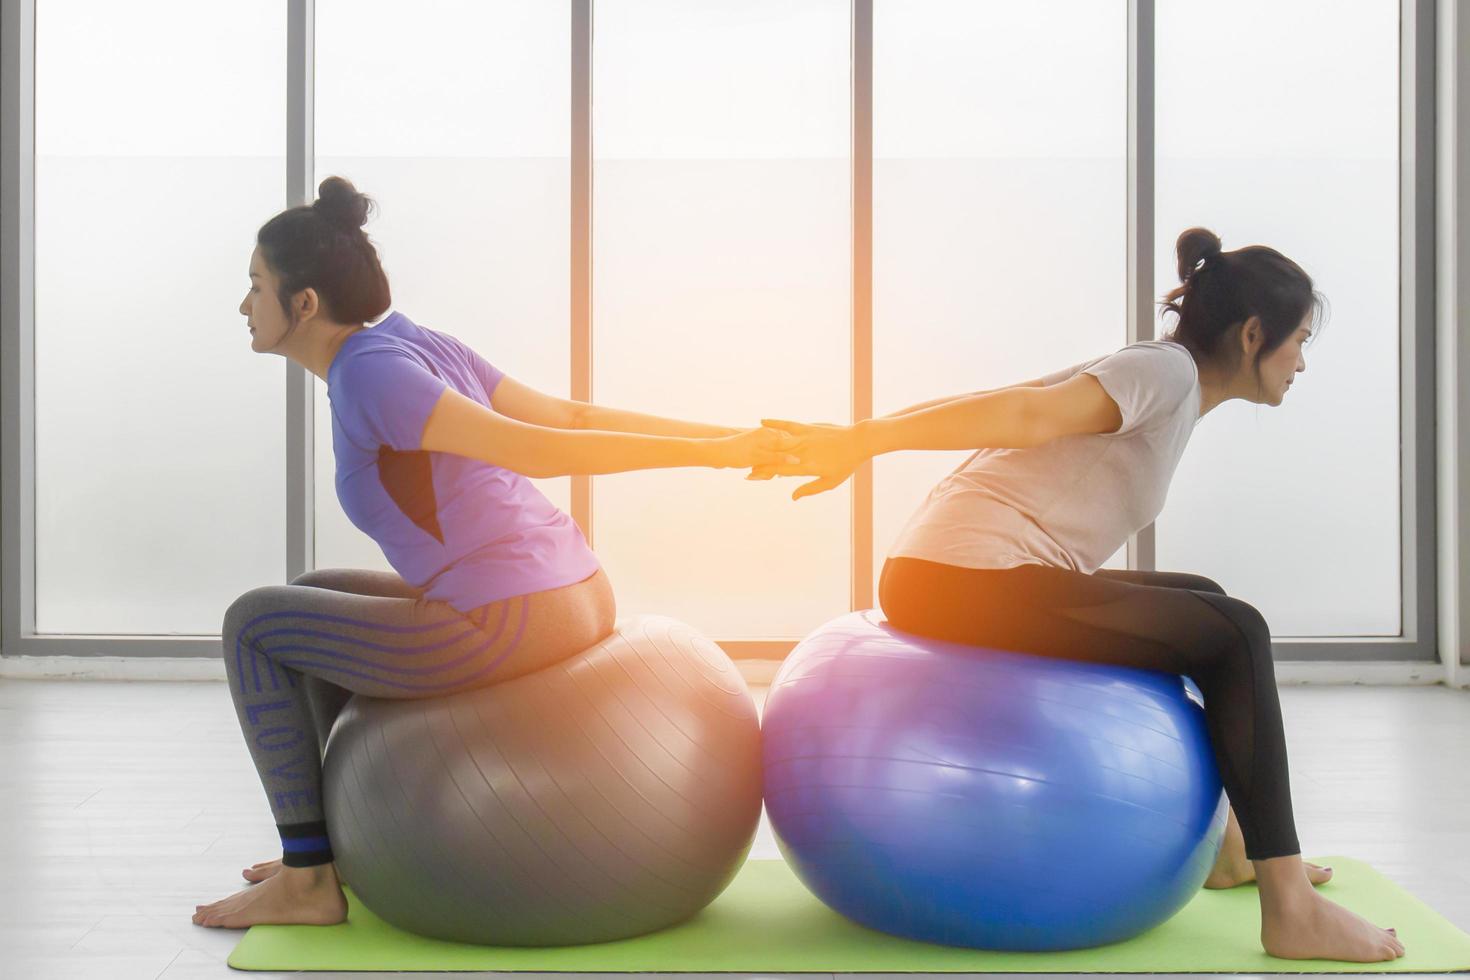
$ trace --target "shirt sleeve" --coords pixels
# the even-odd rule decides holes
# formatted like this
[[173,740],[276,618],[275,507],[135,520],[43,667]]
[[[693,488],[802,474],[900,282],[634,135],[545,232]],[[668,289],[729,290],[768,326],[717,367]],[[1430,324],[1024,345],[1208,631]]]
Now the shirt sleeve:
[[468,365],[472,373],[479,381],[484,390],[486,398],[485,406],[490,407],[490,399],[504,374],[491,364],[469,345],[455,336],[437,331],[429,331],[454,348]]
[[1092,363],[1101,358],[1093,358],[1087,361],[1080,362],[1069,367],[1047,374],[1038,379],[1041,383],[1041,387],[1048,387],[1070,379]]
[[471,363],[485,390],[487,404],[500,380],[504,377],[504,373],[491,364],[466,344],[465,348],[469,355]]
[[386,445],[397,451],[416,451],[422,449],[422,435],[429,416],[448,384],[405,351],[380,348],[355,354],[342,364],[336,379],[339,390],[334,405],[349,428],[374,445]]
[[1186,362],[1187,352],[1140,344],[1133,344],[1103,358],[1085,368],[1085,372],[1094,376],[1118,405],[1122,418],[1121,427],[1111,435],[1120,435],[1153,425],[1173,415],[1193,389],[1194,373],[1192,365]]

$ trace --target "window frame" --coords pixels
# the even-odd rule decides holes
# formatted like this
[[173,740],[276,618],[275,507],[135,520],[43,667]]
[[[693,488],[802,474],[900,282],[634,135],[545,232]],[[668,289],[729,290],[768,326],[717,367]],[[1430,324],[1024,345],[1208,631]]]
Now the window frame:
[[[1436,291],[1465,278],[1464,258],[1456,269],[1436,261],[1436,217],[1452,219],[1436,190],[1437,139],[1459,139],[1452,121],[1441,135],[1436,130],[1436,0],[1400,0],[1400,430],[1402,634],[1398,637],[1282,638],[1272,642],[1277,661],[1326,663],[1401,662],[1405,670],[1438,662],[1439,591],[1436,528],[1436,413],[1447,411],[1436,399]],[[11,0],[0,13],[0,348],[4,358],[0,384],[3,518],[0,529],[4,656],[219,658],[219,637],[172,635],[71,635],[35,633],[34,192],[35,160],[35,0]],[[1117,0],[1128,5],[1127,250],[1129,342],[1152,338],[1154,326],[1154,0]],[[852,418],[872,415],[872,222],[873,0],[850,0],[852,63]],[[571,77],[571,357],[571,398],[587,401],[593,392],[591,286],[592,0],[566,0],[572,29],[567,64]],[[314,566],[313,378],[303,367],[286,363],[287,433],[286,580]],[[314,198],[314,0],[288,0],[286,207]],[[851,480],[852,506],[850,588],[852,609],[874,606],[873,477],[869,462]],[[796,644],[796,638],[717,641],[736,658],[781,659]],[[573,477],[571,514],[591,541],[593,477]],[[1155,532],[1151,524],[1127,543],[1129,568],[1154,568]],[[1466,52],[1441,43],[1440,59],[1465,76]],[[1444,598],[1462,623],[1470,623],[1466,588]],[[1444,449],[1463,458],[1470,430],[1465,424]],[[1462,516],[1465,502],[1439,502]],[[1451,385],[1459,376],[1452,363],[1447,376]]]

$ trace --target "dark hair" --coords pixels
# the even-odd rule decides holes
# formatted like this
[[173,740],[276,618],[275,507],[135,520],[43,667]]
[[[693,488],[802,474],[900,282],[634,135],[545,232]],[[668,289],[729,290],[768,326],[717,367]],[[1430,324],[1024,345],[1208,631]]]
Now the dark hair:
[[1294,333],[1310,310],[1316,323],[1322,319],[1326,299],[1314,289],[1311,277],[1296,263],[1268,246],[1254,245],[1224,252],[1219,237],[1207,229],[1196,227],[1185,230],[1176,241],[1177,270],[1182,284],[1168,293],[1161,302],[1164,311],[1174,313],[1178,319],[1171,333],[1164,338],[1182,344],[1199,360],[1234,370],[1239,361],[1238,347],[1225,348],[1231,330],[1253,316],[1258,316],[1266,337],[1252,364],[1257,368],[1261,358],[1278,348]]
[[326,315],[339,323],[356,323],[374,320],[391,306],[391,292],[375,248],[362,229],[375,203],[342,177],[331,176],[320,183],[318,200],[312,204],[288,208],[262,225],[256,238],[265,262],[278,277],[278,298],[290,317],[290,297],[308,287],[316,289]]

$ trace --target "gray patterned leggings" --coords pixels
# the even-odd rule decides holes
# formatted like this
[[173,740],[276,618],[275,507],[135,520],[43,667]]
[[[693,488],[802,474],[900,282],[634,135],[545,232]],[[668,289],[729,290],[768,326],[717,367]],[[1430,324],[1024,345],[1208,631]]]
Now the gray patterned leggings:
[[334,719],[352,693],[385,698],[428,698],[490,685],[546,667],[596,643],[613,628],[612,590],[602,570],[572,586],[503,599],[463,613],[442,601],[428,599],[392,572],[352,569],[320,569],[299,576],[290,584],[251,589],[234,601],[225,614],[222,634],[225,669],[244,737],[263,784],[283,844],[283,864],[300,868],[333,860],[321,798],[321,755]]

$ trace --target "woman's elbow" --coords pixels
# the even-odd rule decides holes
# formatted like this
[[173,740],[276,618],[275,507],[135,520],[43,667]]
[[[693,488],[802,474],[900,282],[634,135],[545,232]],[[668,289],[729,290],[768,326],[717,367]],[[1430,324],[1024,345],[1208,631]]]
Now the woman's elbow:
[[1010,448],[1029,448],[1046,443],[1056,437],[1055,420],[1039,405],[1032,399],[1024,397],[1029,391],[1017,393],[1022,396],[1015,400],[1015,409],[1012,415],[1012,436]]
[[521,460],[517,461],[497,464],[522,476],[532,479],[549,479],[564,476],[572,475],[565,466],[559,466],[548,460]]
[[570,430],[576,430],[594,427],[589,422],[593,407],[590,403],[568,400],[562,405],[563,417],[563,424],[559,427]]
[[529,478],[536,479],[547,479],[578,474],[579,470],[574,461],[578,455],[576,437],[564,431],[552,429],[539,432],[520,442],[516,450],[502,466]]
[[1090,434],[1108,434],[1118,430],[1121,418],[1114,403],[1104,394],[1101,399],[1068,397],[1060,385],[1053,388],[1024,390],[1016,400],[1015,424],[1019,445],[1023,447],[1037,446],[1066,436]]

